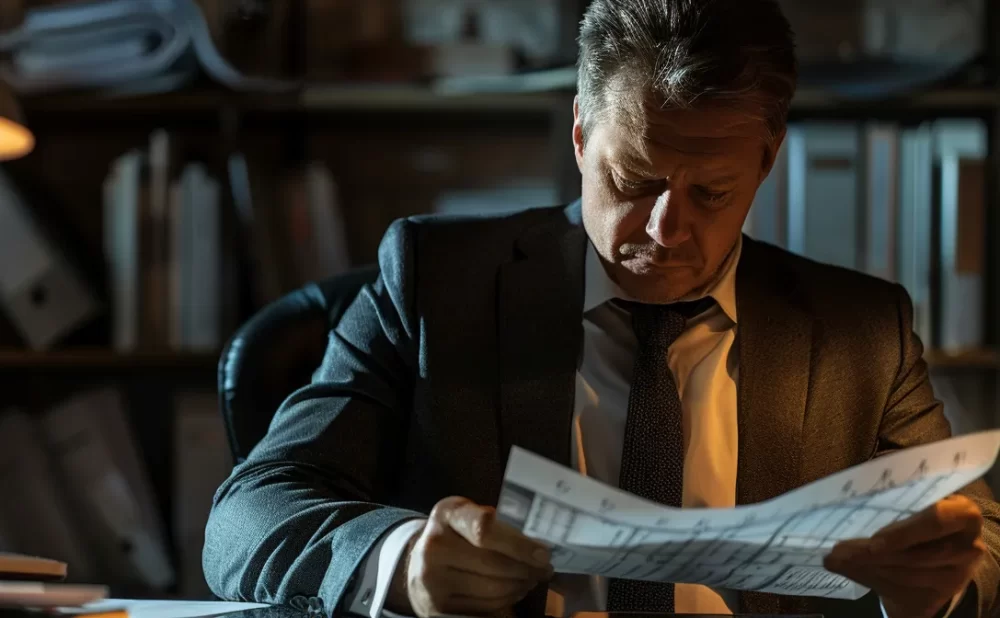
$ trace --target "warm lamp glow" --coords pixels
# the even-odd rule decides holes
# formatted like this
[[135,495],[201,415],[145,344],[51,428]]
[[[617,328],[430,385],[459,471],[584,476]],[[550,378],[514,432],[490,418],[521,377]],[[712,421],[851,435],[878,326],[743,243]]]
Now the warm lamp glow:
[[0,161],[4,161],[22,157],[30,153],[34,149],[35,139],[32,133],[24,126],[6,118],[0,118]]
[[30,130],[25,126],[21,110],[14,96],[5,84],[0,83],[0,161],[5,161],[23,157],[33,150],[36,140]]

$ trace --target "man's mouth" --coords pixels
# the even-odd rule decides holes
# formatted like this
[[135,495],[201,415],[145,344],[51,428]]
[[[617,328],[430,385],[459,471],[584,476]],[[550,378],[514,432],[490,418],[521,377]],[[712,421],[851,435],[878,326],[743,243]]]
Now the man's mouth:
[[696,269],[696,265],[691,261],[670,260],[664,261],[639,257],[626,259],[626,261],[631,263],[643,270],[663,271],[667,271],[683,269]]

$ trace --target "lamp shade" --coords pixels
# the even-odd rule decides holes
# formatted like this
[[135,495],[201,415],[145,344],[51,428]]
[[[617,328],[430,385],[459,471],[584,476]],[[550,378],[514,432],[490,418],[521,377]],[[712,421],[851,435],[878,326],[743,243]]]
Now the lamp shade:
[[34,135],[25,125],[22,111],[13,93],[5,83],[0,82],[0,161],[5,161],[23,157],[33,150],[35,143]]

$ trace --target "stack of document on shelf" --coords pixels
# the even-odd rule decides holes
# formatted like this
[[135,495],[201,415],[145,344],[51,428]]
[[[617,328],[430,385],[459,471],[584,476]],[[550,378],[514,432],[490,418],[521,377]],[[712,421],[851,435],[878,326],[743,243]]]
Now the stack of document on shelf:
[[293,85],[275,80],[245,77],[233,68],[217,51],[203,13],[195,0],[92,0],[88,2],[72,2],[29,8],[19,28],[0,34],[0,49],[10,60],[0,65],[0,77],[19,93],[39,93],[76,88],[95,88],[118,94],[150,93],[176,90],[191,82],[201,69],[215,81],[230,88],[244,90],[289,91]]
[[885,526],[916,513],[955,492],[985,474],[995,463],[1000,442],[1000,430],[991,430],[910,448],[842,471],[762,503],[726,509],[677,509],[655,504],[603,484],[517,447],[511,452],[498,505],[498,515],[528,535],[552,546],[552,563],[556,571],[630,579],[698,584],[718,588],[858,600],[868,589],[823,568],[823,559],[839,540],[868,537]]

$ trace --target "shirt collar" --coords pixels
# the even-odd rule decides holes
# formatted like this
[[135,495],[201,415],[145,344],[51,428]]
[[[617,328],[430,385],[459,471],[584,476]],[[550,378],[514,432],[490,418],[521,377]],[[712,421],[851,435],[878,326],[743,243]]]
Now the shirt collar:
[[[741,236],[724,263],[717,277],[704,287],[679,300],[683,301],[694,300],[710,296],[716,301],[721,309],[733,323],[737,323],[736,290],[735,282],[737,266],[742,250],[742,238]],[[608,275],[592,243],[588,241],[585,262],[585,290],[583,311],[585,313],[612,299],[634,300],[619,287]]]

